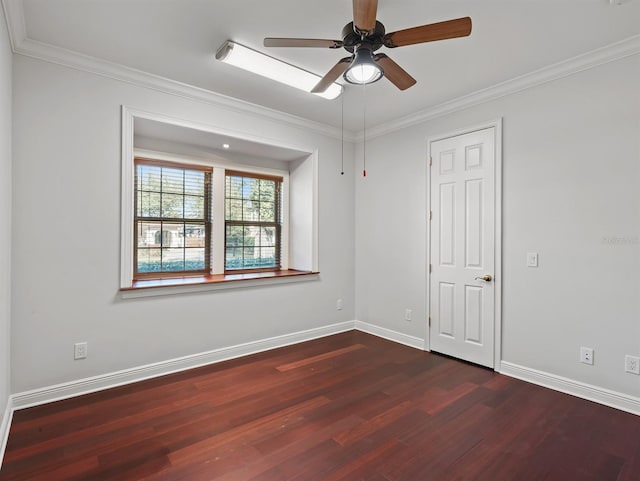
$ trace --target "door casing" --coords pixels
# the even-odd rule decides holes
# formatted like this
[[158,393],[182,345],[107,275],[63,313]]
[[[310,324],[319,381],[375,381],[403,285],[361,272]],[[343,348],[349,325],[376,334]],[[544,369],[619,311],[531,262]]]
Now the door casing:
[[431,277],[428,266],[432,263],[431,254],[431,223],[428,214],[431,210],[431,171],[429,167],[431,156],[431,144],[437,141],[466,134],[480,130],[495,128],[495,210],[494,214],[495,220],[495,238],[494,249],[495,259],[494,284],[494,305],[495,311],[494,324],[494,371],[500,371],[500,367],[502,348],[502,220],[502,117],[488,122],[427,138],[427,155],[425,164],[427,172],[426,179],[427,185],[426,214],[426,255],[427,263],[425,267],[426,279],[426,310],[428,318],[425,327],[425,351],[431,351],[430,325],[431,309]]

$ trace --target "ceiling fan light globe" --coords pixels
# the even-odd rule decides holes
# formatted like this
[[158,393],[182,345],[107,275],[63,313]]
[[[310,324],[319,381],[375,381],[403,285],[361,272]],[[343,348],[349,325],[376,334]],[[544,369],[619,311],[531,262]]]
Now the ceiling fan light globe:
[[378,80],[383,76],[383,72],[381,68],[375,64],[371,63],[362,63],[351,66],[345,73],[344,77],[346,81],[352,84],[358,84],[360,85],[372,83]]

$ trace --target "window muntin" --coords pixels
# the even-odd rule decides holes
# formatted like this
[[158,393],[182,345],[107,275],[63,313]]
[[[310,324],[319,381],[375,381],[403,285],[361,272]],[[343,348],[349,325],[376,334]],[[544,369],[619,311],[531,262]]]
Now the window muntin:
[[179,275],[195,275],[208,274],[210,270],[210,242],[211,230],[210,207],[212,169],[207,167],[141,159],[135,159],[134,204],[134,279],[154,277],[169,277]]
[[282,230],[281,211],[281,200],[282,178],[235,171],[226,171],[225,188],[225,272],[234,272],[254,270],[277,270],[281,268],[281,234]]

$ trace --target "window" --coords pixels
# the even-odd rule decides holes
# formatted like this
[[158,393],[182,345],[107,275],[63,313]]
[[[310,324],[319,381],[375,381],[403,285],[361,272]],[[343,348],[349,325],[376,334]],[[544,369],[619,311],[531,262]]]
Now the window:
[[[143,280],[190,276],[208,276],[215,272],[235,274],[283,270],[282,242],[283,228],[283,177],[259,173],[230,170],[216,167],[215,174],[212,167],[136,157],[134,181],[134,212],[133,227],[134,237],[133,280]],[[216,230],[224,233],[224,237],[215,237]],[[217,185],[215,195],[212,191],[213,184]],[[216,184],[216,177],[223,182]],[[212,218],[215,211],[218,219]]]
[[[120,291],[123,299],[287,283],[318,279],[318,153],[316,145],[301,146],[297,140],[290,143],[265,143],[262,137],[242,132],[218,131],[210,126],[139,111],[122,106]],[[192,133],[209,146],[219,145],[231,138],[237,139],[234,152],[222,155],[197,148],[204,156],[193,156]],[[241,182],[242,187],[232,194],[227,182]]]
[[277,270],[281,268],[281,192],[282,178],[234,171],[226,171],[225,182],[225,271],[270,270]]
[[212,168],[143,159],[135,159],[134,198],[134,279],[154,278],[190,274],[208,274],[210,270],[210,238],[211,232],[210,209],[210,192]]

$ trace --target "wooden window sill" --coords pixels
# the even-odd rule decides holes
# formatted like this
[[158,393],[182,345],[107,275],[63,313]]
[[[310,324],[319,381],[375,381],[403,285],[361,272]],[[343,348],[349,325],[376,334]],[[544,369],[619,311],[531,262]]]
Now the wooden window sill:
[[317,279],[319,272],[291,270],[246,273],[180,277],[157,279],[143,279],[133,281],[131,286],[120,288],[122,298],[128,298],[158,296],[192,292],[246,287],[313,280]]

